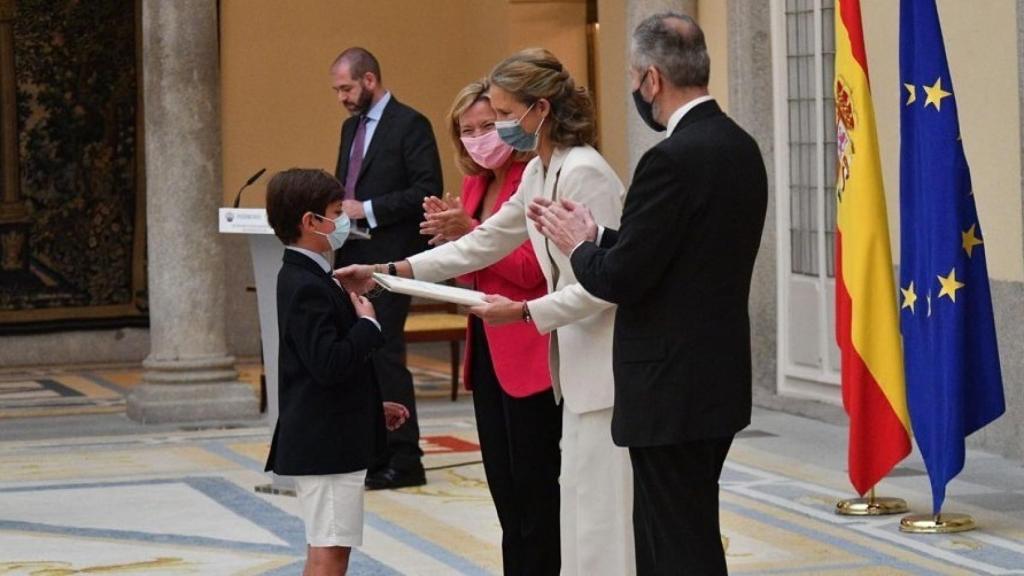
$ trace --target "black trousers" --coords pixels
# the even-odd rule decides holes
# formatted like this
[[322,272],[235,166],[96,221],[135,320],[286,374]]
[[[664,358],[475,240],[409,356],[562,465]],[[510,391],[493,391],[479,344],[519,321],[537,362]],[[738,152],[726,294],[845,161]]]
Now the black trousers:
[[473,323],[471,356],[470,360],[474,407],[486,477],[502,529],[502,550],[504,575],[557,576],[560,570],[559,493],[561,410],[555,401],[551,390],[523,398],[512,397],[502,390],[494,371],[486,337],[480,319],[471,317]]
[[700,575],[726,575],[727,569],[720,535],[719,512],[719,480],[723,464],[732,442],[732,437],[701,440],[664,446],[629,448],[634,475],[634,523],[637,576]]
[[372,301],[386,340],[385,345],[374,354],[373,361],[383,400],[404,404],[411,414],[405,424],[396,430],[388,432],[388,446],[378,452],[374,470],[389,466],[401,470],[418,469],[421,465],[422,451],[419,446],[420,437],[412,376],[405,364],[404,326],[409,310],[411,297],[386,292],[374,297]]

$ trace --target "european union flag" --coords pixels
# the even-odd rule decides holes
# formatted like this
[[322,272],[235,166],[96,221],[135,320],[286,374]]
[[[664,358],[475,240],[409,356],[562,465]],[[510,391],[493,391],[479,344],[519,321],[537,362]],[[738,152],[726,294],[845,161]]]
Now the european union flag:
[[947,483],[964,468],[965,437],[999,417],[1005,409],[982,229],[978,220],[969,171],[960,136],[955,93],[949,71],[935,0],[901,0],[900,23],[901,131],[900,199],[901,203],[901,331],[903,336],[908,404],[913,431],[927,467],[933,494],[933,513],[940,513]]

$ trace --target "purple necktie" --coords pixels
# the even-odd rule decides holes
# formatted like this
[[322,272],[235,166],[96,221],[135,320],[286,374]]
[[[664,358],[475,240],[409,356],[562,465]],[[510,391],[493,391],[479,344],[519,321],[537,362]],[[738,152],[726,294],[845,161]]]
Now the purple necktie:
[[345,199],[354,199],[356,185],[364,157],[364,147],[366,127],[368,117],[364,114],[359,118],[357,127],[352,146],[345,182]]

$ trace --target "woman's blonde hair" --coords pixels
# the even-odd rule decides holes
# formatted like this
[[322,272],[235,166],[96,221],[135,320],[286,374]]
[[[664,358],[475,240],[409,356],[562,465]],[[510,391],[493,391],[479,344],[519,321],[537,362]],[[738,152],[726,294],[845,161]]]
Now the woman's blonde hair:
[[593,101],[585,87],[577,86],[559,60],[548,50],[541,48],[529,48],[521,51],[505,59],[494,68],[489,77],[490,83],[508,92],[518,101],[530,105],[543,98],[550,103],[551,109],[548,119],[551,141],[557,145],[567,147],[583,145],[594,145],[596,141],[595,111]]
[[[479,101],[489,101],[488,91],[490,87],[487,77],[467,84],[457,95],[448,114],[449,122],[449,133],[455,152],[455,162],[464,175],[480,175],[490,171],[480,166],[471,158],[461,140],[460,117]],[[529,152],[513,152],[513,158],[518,161],[528,160],[533,154]]]

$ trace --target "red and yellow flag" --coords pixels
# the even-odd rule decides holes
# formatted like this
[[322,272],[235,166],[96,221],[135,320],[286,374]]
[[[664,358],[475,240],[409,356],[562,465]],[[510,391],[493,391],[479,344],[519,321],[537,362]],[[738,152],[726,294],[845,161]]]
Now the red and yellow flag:
[[862,27],[859,0],[840,0],[835,11],[835,90],[837,149],[836,318],[837,339],[842,355],[841,370],[844,407],[850,419],[848,466],[850,479],[858,493],[865,494],[910,452],[910,422],[907,408],[903,361],[885,199]]

